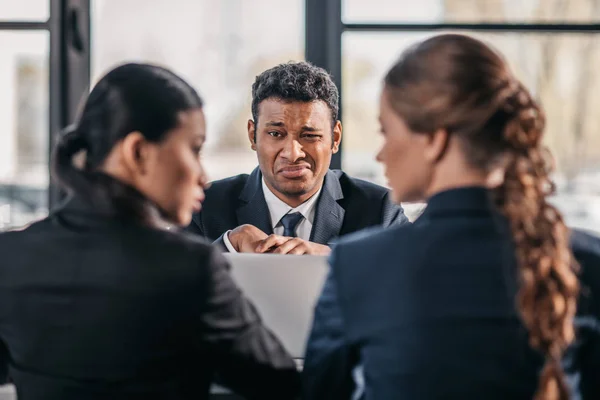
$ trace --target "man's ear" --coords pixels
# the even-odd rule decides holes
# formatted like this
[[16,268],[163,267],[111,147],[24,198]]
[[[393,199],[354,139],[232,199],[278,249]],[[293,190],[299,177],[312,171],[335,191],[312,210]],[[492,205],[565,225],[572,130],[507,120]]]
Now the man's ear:
[[151,145],[145,138],[142,133],[138,131],[135,131],[128,134],[121,142],[120,148],[121,158],[126,169],[137,176],[146,174],[148,170],[148,163],[151,162]]
[[250,142],[251,146],[251,147],[255,152],[256,150],[256,128],[255,124],[253,120],[249,119],[247,125],[248,138]]
[[439,129],[431,134],[421,136],[426,140],[426,142],[424,151],[425,159],[431,162],[431,163],[435,163],[442,159],[445,154],[448,147],[449,141],[449,137],[448,133],[446,129]]
[[333,129],[332,142],[332,153],[336,154],[339,150],[339,146],[341,142],[342,136],[342,126],[341,121],[337,120],[335,124]]

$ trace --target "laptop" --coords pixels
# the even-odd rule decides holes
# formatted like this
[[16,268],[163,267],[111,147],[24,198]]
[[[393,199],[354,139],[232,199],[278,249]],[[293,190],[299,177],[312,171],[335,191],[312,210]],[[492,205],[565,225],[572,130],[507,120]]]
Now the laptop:
[[304,355],[306,342],[312,323],[314,307],[321,292],[328,269],[327,258],[323,256],[259,254],[241,253],[223,253],[231,265],[231,273],[236,283],[257,308],[266,326],[273,331],[300,365]]

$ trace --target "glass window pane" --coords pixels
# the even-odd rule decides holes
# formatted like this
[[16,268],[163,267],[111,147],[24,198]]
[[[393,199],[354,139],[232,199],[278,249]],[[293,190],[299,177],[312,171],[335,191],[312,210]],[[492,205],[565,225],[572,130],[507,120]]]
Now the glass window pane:
[[[563,34],[541,35],[516,33],[477,35],[503,52],[517,75],[541,101],[547,116],[546,142],[553,152],[557,162],[556,182],[560,193],[553,199],[565,213],[568,222],[575,226],[600,231],[600,127],[600,99],[597,95],[600,91],[600,74],[595,73],[594,66],[600,64],[600,37],[595,35]],[[378,99],[384,74],[405,47],[433,34],[401,33],[345,33],[343,39],[343,82],[344,132],[343,167],[350,174],[385,184],[380,167],[373,159],[381,143],[378,133]]]
[[[214,180],[241,173],[249,173],[257,164],[256,154],[250,149],[246,131],[247,121],[250,116],[251,86],[257,74],[281,62],[304,59],[304,0],[194,0],[146,0],[140,8],[141,0],[93,0],[92,21],[92,75],[95,82],[108,68],[125,61],[147,61],[167,66],[183,76],[197,89],[204,99],[208,130],[207,146],[203,154],[209,177]],[[285,23],[274,22],[274,16],[285,15]]]
[[47,190],[49,181],[48,166],[48,139],[49,135],[48,120],[48,33],[44,31],[38,32],[22,32],[0,31],[0,41],[3,45],[0,61],[0,120],[2,127],[0,137],[0,230],[22,226],[47,214]]
[[417,2],[410,0],[343,0],[343,21],[349,23],[372,22],[401,22],[424,23],[463,22],[548,22],[590,22],[600,20],[600,1],[596,0],[421,0]]
[[49,17],[49,10],[50,0],[2,0],[0,3],[0,20],[38,21],[46,21]]

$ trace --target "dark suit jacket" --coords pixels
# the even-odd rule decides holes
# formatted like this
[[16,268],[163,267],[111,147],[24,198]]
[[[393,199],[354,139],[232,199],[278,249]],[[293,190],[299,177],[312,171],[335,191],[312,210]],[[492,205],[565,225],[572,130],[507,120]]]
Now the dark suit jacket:
[[17,388],[19,400],[144,399],[206,399],[214,372],[218,373],[223,382],[250,398],[294,398],[300,387],[295,364],[277,339],[262,323],[256,311],[232,281],[225,261],[217,250],[199,238],[186,234],[153,229],[120,219],[76,199],[59,211],[23,231],[0,234],[0,332],[0,381],[6,379],[6,370]]
[[[338,170],[329,170],[325,177],[322,191],[317,202],[315,216],[310,241],[326,245],[330,244],[339,236],[354,232],[370,226],[387,226],[408,222],[401,207],[390,202],[388,190],[380,186],[361,180],[353,178]],[[262,175],[258,166],[250,175],[244,174],[214,182],[206,192],[206,198],[201,212],[195,215],[188,230],[223,245],[222,234],[243,224],[252,224],[268,234],[273,233],[269,212],[262,189]]]
[[[351,376],[351,369],[360,363],[364,371],[366,399],[427,399],[533,399],[543,360],[529,345],[527,331],[521,322],[515,306],[518,287],[514,251],[507,222],[494,210],[485,188],[463,188],[443,192],[432,197],[423,215],[412,224],[383,231],[365,232],[341,241],[334,247],[331,257],[331,272],[315,310],[314,323],[308,344],[303,373],[305,396],[312,400],[348,399],[355,388]],[[574,398],[600,399],[600,239],[580,232],[575,232],[572,239],[574,253],[581,266],[582,295],[578,308],[578,340],[565,357],[565,367],[574,391]]]

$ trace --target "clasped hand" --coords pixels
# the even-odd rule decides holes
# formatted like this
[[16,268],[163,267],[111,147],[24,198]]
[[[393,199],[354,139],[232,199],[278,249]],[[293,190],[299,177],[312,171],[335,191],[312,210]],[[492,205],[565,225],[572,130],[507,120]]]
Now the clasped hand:
[[229,233],[229,239],[232,245],[238,252],[257,253],[289,254],[298,255],[328,255],[330,252],[330,247],[295,237],[288,237],[274,234],[268,235],[261,230],[254,226],[246,224],[236,228]]

